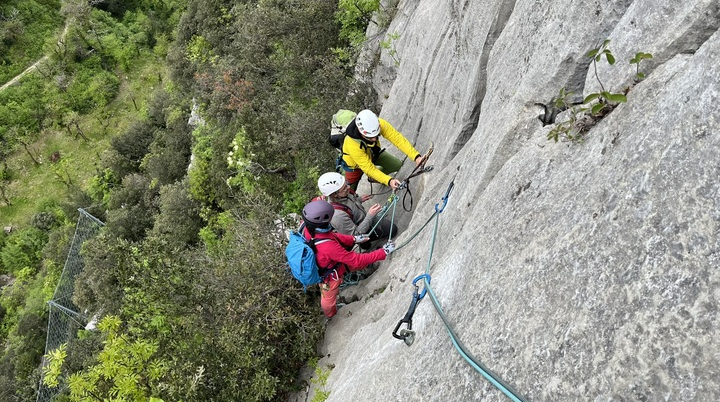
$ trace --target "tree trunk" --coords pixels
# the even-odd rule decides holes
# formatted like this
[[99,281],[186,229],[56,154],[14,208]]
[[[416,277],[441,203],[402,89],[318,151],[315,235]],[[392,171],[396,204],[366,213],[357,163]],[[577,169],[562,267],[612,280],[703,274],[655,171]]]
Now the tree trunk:
[[72,180],[71,179],[69,175],[67,175],[68,177],[66,178],[56,170],[54,173],[63,184],[64,184],[69,188],[73,186]]
[[69,124],[64,125],[64,126],[69,135],[75,139],[77,138],[77,135],[72,133],[72,131]]
[[35,165],[40,165],[40,163],[34,156],[30,151],[27,143],[23,141],[19,141],[24,148],[29,157],[30,157]]
[[80,127],[78,122],[76,121],[75,120],[74,124],[79,135],[87,142],[89,141],[88,139],[84,134]]
[[11,201],[8,198],[5,192],[5,187],[4,185],[0,185],[0,195],[6,204],[8,206],[12,206],[12,205]]

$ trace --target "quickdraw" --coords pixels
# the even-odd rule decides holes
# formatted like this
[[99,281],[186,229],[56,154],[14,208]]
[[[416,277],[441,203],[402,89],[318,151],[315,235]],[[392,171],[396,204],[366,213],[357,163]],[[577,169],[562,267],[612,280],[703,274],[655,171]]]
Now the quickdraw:
[[[412,329],[412,316],[413,316],[418,303],[427,293],[427,289],[423,288],[422,292],[419,292],[419,287],[417,283],[420,279],[426,279],[429,284],[431,279],[429,274],[422,274],[414,279],[412,283],[415,287],[411,303],[405,315],[397,324],[392,334],[396,338],[404,341],[407,346],[413,345],[415,332]],[[400,330],[400,328],[403,324],[407,324],[407,329]]]
[[[375,225],[370,229],[368,233],[371,233],[378,225],[392,207],[393,215],[393,221],[394,219],[395,207],[399,198],[396,194],[398,190],[407,190],[403,198],[403,209],[408,212],[412,209],[412,195],[408,186],[410,178],[417,176],[425,172],[433,170],[433,166],[425,166],[434,148],[434,144],[432,141],[429,149],[422,158],[422,162],[414,168],[410,175],[404,180],[403,180],[398,188],[393,190],[377,216]],[[405,207],[407,195],[410,195],[410,209]],[[392,231],[389,236],[390,240],[392,237]],[[380,194],[372,194],[376,196]]]
[[[430,245],[430,251],[425,273],[412,280],[415,287],[410,307],[404,317],[398,322],[393,333],[393,337],[404,341],[406,345],[411,346],[415,339],[415,333],[412,329],[412,317],[420,300],[427,294],[442,321],[455,348],[467,363],[494,386],[514,402],[526,402],[525,398],[496,374],[474,357],[470,351],[464,346],[445,315],[439,301],[432,288],[430,281],[430,268],[438,229],[439,217],[447,205],[448,199],[454,187],[454,178],[449,185],[445,194],[442,198],[442,205],[437,203],[430,220],[424,224],[421,230],[434,218],[435,224]],[[417,281],[424,280],[425,287],[420,293]],[[407,324],[407,329],[399,330],[403,324]]]
[[454,187],[454,181],[453,179],[448,187],[448,188],[445,194],[441,199],[443,203],[442,207],[439,206],[439,203],[435,205],[435,211],[438,213],[442,213],[447,204],[449,196],[452,191]]
[[[434,149],[434,144],[432,141],[428,150],[422,157],[421,163],[416,166],[407,177],[403,180],[398,188],[398,190],[404,189],[406,192],[403,197],[402,205],[404,210],[408,212],[412,210],[413,201],[412,194],[409,187],[410,179],[414,177],[418,176],[426,172],[432,171],[434,167],[432,166],[426,166],[428,160]],[[406,201],[409,197],[410,203],[409,207],[406,206]]]
[[[418,304],[425,296],[430,286],[431,277],[429,271],[429,265],[432,258],[432,248],[434,247],[435,233],[434,233],[431,247],[431,251],[426,272],[416,277],[412,282],[415,288],[413,294],[413,298],[406,314],[397,324],[392,334],[396,338],[404,341],[409,347],[414,343],[415,333],[412,329],[412,317]],[[400,245],[400,247],[404,246],[425,228],[429,222],[435,218],[436,225],[435,232],[437,231],[437,218],[439,214],[443,212],[451,192],[454,187],[454,177],[448,186],[445,194],[442,198],[443,203],[442,208],[437,203],[435,206],[435,211],[427,222],[406,242]],[[424,279],[425,286],[420,293],[417,282]],[[399,330],[403,324],[407,324],[407,329]]]

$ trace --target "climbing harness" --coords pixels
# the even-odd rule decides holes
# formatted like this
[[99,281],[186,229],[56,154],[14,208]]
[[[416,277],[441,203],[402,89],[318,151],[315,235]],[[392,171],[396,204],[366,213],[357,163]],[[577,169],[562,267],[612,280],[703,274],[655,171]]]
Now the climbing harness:
[[[442,199],[442,203],[435,204],[435,210],[430,219],[422,226],[421,231],[433,219],[435,219],[428,260],[424,274],[417,276],[412,282],[415,287],[413,294],[413,298],[406,314],[397,324],[393,333],[393,337],[404,341],[406,345],[411,346],[415,339],[415,333],[412,329],[412,317],[419,302],[428,295],[435,309],[438,313],[446,328],[452,343],[460,355],[478,372],[511,400],[515,402],[527,402],[516,390],[507,384],[496,374],[482,364],[468,351],[460,340],[444,313],[441,305],[431,286],[430,268],[438,229],[439,217],[447,205],[449,196],[454,186],[454,177]],[[417,283],[422,279],[424,286],[421,292]],[[398,331],[403,324],[407,324],[407,328]],[[418,232],[409,239],[415,238]],[[404,242],[402,246],[408,243]]]

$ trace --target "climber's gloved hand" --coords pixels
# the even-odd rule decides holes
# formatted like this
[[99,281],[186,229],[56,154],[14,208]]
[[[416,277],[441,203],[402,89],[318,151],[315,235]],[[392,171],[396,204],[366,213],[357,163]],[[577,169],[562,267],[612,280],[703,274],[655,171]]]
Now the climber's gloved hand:
[[396,247],[394,242],[390,241],[389,241],[383,245],[383,249],[387,255],[391,254],[395,249]]
[[369,240],[369,235],[365,234],[361,234],[363,235],[355,235],[354,237],[356,245],[358,243],[363,243]]

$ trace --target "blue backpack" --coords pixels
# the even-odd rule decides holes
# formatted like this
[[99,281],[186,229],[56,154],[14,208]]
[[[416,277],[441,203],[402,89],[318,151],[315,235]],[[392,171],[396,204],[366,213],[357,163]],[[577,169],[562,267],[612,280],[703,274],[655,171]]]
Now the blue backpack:
[[320,283],[326,277],[332,273],[333,269],[323,269],[318,267],[314,247],[309,243],[312,242],[316,245],[324,242],[331,241],[331,239],[310,240],[310,242],[306,241],[303,235],[296,231],[290,232],[290,239],[285,251],[286,256],[291,273],[298,281],[302,283],[305,292],[308,286]]

